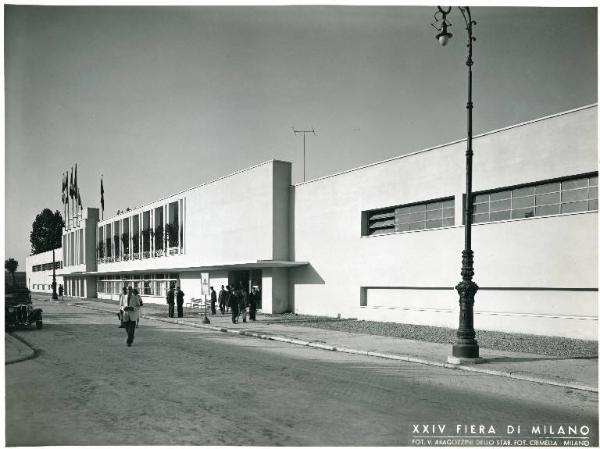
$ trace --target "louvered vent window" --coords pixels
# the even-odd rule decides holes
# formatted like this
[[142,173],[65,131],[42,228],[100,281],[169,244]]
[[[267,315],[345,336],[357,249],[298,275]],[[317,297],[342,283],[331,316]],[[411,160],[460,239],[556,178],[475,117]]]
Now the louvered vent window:
[[373,235],[416,230],[430,229],[454,225],[454,198],[446,199],[385,208],[365,212],[366,216],[366,229],[363,229],[363,235]]

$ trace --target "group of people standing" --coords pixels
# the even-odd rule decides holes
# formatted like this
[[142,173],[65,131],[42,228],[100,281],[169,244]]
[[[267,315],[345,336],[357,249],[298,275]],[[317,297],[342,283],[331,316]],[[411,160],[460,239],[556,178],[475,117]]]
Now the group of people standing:
[[175,284],[172,283],[166,297],[167,302],[168,306],[168,316],[172,318],[174,317],[174,307],[176,301],[177,307],[177,317],[179,318],[183,317],[183,313],[184,293],[179,286],[175,287]]
[[[256,313],[259,301],[259,290],[254,286],[249,293],[241,286],[237,288],[228,285],[226,286],[221,285],[221,289],[218,296],[218,302],[221,315],[223,315],[231,309],[232,321],[235,325],[238,321],[241,315],[244,323],[247,321],[247,313],[252,321],[256,321]],[[212,299],[214,291],[211,287],[211,309],[213,316],[217,313]]]

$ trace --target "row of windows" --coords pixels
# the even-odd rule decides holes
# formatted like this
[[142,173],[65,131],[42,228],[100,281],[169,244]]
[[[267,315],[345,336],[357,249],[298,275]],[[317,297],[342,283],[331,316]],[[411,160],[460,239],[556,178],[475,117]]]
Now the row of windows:
[[[53,270],[52,266],[53,266],[52,262],[49,263],[36,265],[32,266],[32,271],[35,272]],[[62,269],[63,266],[62,261],[58,261],[54,263],[55,270],[56,269]]]
[[179,254],[183,248],[184,228],[184,220],[180,218],[185,208],[185,198],[165,205],[103,225],[98,227],[97,255],[99,262],[112,262],[124,260],[134,260],[142,258],[157,257],[167,254]]
[[534,185],[509,189],[488,193],[475,194],[473,201],[473,223],[512,219],[596,210],[598,209],[598,194],[597,175],[586,177],[541,183]]
[[367,216],[367,235],[375,235],[384,233],[436,228],[444,226],[452,226],[454,223],[454,198],[409,205],[392,207],[392,208],[370,211]]
[[[598,211],[598,175],[592,175],[544,182],[500,190],[478,193],[473,196],[473,222],[477,223],[588,211]],[[455,202],[453,197],[444,199],[385,208],[363,212],[362,235],[372,235],[453,226],[455,222]]]
[[124,287],[130,287],[138,289],[141,295],[156,296],[165,296],[172,282],[177,283],[179,278],[177,273],[151,273],[153,274],[139,275],[113,276],[107,276],[99,277],[97,281],[97,293],[120,294]]

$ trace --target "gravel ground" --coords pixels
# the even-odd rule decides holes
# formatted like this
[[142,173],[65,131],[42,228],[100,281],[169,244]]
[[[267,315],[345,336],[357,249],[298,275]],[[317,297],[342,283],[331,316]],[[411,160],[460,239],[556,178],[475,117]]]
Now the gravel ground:
[[[278,322],[295,326],[303,326],[357,333],[394,337],[439,343],[449,344],[454,341],[456,330],[446,328],[398,323],[337,319],[289,314],[273,316],[279,318]],[[477,330],[476,340],[482,348],[515,352],[523,352],[554,356],[564,358],[598,358],[598,343],[594,341],[581,340],[558,337],[549,337],[526,334],[507,333],[492,331]]]

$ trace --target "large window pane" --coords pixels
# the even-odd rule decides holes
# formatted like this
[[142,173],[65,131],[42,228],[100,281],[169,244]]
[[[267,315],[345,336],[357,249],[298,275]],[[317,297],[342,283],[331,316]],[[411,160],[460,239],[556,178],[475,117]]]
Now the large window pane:
[[524,187],[522,188],[514,189],[512,194],[513,198],[533,195],[534,193],[534,187]]
[[473,223],[477,223],[490,221],[489,220],[489,213],[482,213],[484,214],[479,214],[473,215]]
[[508,210],[504,211],[496,212],[491,212],[490,215],[490,221],[495,221],[506,220],[510,219],[511,212]]
[[480,204],[475,204],[473,207],[473,212],[478,214],[480,213],[489,212],[489,203],[484,203]]
[[495,192],[490,194],[490,201],[494,201],[506,199],[510,199],[511,198],[511,194],[510,190],[506,190],[508,191]]
[[412,230],[418,230],[425,229],[425,224],[424,220],[419,222],[412,223],[409,225],[409,229]]
[[580,179],[574,179],[562,182],[562,190],[567,190],[579,188],[588,186],[588,178],[584,178]]
[[427,220],[441,219],[443,215],[443,211],[442,209],[439,209],[435,210],[428,210],[427,213]]
[[549,193],[554,192],[559,192],[560,190],[560,183],[556,182],[554,183],[543,184],[535,187],[535,191],[536,195],[539,194]]
[[478,194],[474,196],[473,200],[473,204],[485,203],[489,202],[490,195],[488,194]]
[[436,220],[427,220],[426,225],[427,228],[433,228],[440,227],[443,225],[443,221],[440,219]]
[[530,207],[534,205],[534,196],[525,196],[527,197],[513,198],[512,203],[512,208],[515,209]]
[[573,190],[563,191],[562,194],[562,199],[561,197],[562,202],[580,201],[586,199],[587,199],[587,189],[576,189],[578,190]]
[[534,216],[534,209],[532,208],[526,208],[522,209],[513,209],[512,214],[512,218],[516,219],[521,218],[529,218]]
[[506,200],[494,201],[490,203],[490,209],[492,212],[499,211],[510,210],[511,206],[511,201],[512,200],[508,199]]
[[536,195],[536,205],[541,206],[541,205],[556,204],[560,202],[560,192],[555,192],[557,193],[553,193]]
[[538,206],[535,209],[535,215],[538,216],[548,215],[559,214],[560,212],[560,205],[558,204],[554,204],[550,205]]
[[568,213],[586,211],[588,210],[588,202],[586,201],[579,201],[581,202],[564,203],[562,204],[561,211],[563,213]]

